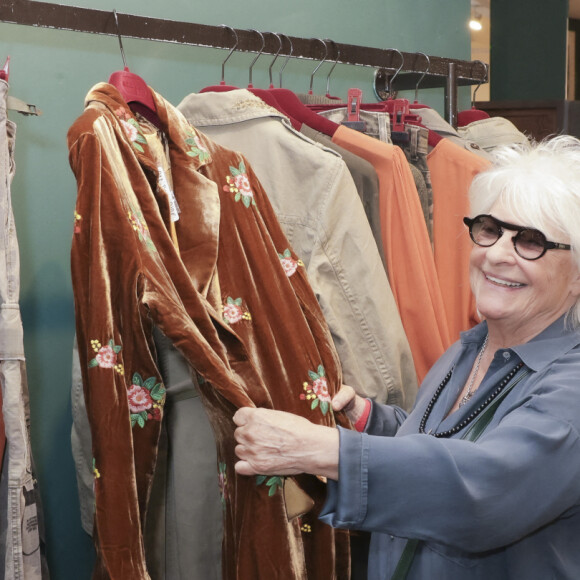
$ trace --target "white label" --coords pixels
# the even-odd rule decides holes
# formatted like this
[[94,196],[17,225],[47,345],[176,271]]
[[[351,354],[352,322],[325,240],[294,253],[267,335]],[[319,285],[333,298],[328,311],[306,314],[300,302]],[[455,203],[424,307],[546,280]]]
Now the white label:
[[173,222],[178,221],[179,217],[180,210],[175,196],[170,186],[163,168],[160,166],[158,167],[159,179],[159,183],[163,190],[167,193],[169,200],[171,218]]

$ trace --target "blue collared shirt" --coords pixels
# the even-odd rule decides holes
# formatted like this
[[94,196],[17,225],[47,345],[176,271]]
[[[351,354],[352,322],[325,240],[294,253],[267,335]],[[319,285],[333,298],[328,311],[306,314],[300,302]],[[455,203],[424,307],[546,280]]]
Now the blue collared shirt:
[[[580,579],[580,435],[580,332],[566,330],[563,316],[528,343],[496,351],[492,364],[471,401],[447,417],[464,384],[487,331],[485,322],[461,335],[461,339],[446,352],[427,375],[414,408],[408,417],[401,409],[373,404],[365,434],[340,429],[339,482],[329,482],[328,497],[320,518],[334,526],[373,531],[369,564],[369,580],[390,579],[408,538],[421,539],[408,579],[497,580]],[[482,436],[476,443],[462,439],[463,430],[449,438],[437,438],[419,433],[419,424],[435,391],[452,366],[455,371],[429,416],[425,429],[440,432],[452,428],[479,407],[502,378],[521,360],[529,372],[505,398]]]

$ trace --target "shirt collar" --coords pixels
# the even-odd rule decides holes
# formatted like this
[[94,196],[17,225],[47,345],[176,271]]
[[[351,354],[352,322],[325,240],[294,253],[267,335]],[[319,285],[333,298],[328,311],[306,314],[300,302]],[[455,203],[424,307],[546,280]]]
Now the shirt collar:
[[[580,330],[570,330],[565,323],[566,314],[562,316],[529,341],[525,343],[506,349],[518,355],[525,365],[534,371],[540,371],[557,359],[580,344]],[[460,340],[463,346],[473,342],[481,343],[487,331],[487,322],[482,323],[467,331],[462,332]]]

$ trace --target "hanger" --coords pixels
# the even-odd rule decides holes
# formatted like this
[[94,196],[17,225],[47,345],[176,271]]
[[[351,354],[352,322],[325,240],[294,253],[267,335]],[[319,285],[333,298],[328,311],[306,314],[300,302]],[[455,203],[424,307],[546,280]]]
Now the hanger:
[[140,113],[159,128],[160,121],[157,115],[155,103],[150,89],[141,77],[131,72],[127,66],[118,20],[116,8],[113,12],[115,20],[120,49],[124,67],[122,71],[116,71],[111,74],[108,82],[117,88],[127,104],[132,105],[132,110]]
[[427,64],[427,68],[423,72],[417,82],[415,87],[414,100],[413,105],[420,104],[418,100],[418,96],[419,86],[428,72],[430,71],[431,62],[430,61],[430,57],[426,54],[421,52],[417,52],[417,55],[421,55],[426,58]]
[[486,112],[475,108],[475,95],[482,84],[488,82],[488,66],[480,60],[475,60],[473,64],[479,63],[484,67],[485,73],[483,78],[479,82],[473,93],[471,100],[471,109],[459,112],[457,116],[457,126],[462,127],[479,120],[490,118],[490,115]]
[[324,40],[320,39],[312,39],[317,40],[323,44],[325,51],[324,56],[322,60],[315,68],[312,72],[310,78],[310,83],[308,93],[309,95],[313,95],[313,82],[314,76],[319,69],[326,61],[328,53],[328,46]]
[[326,98],[336,100],[342,102],[341,97],[331,96],[330,91],[330,77],[333,71],[337,64],[340,57],[340,50],[337,44],[333,40],[329,39],[324,39],[332,43],[336,50],[337,56],[336,54],[336,59],[333,64],[327,75],[326,86],[326,95],[325,93]]
[[[269,89],[275,88],[273,82],[272,68],[278,57],[283,47],[281,36],[279,34],[272,32],[273,35],[276,36],[279,42],[279,46],[278,50],[275,55],[274,58],[270,64],[268,69],[269,71]],[[281,80],[280,85],[281,87]]]
[[262,45],[256,57],[254,58],[249,67],[249,82],[248,87],[249,89],[254,88],[252,82],[252,75],[253,67],[256,62],[261,55],[264,49],[265,45],[265,39],[263,34],[257,30],[253,29],[249,29],[249,31],[257,33],[261,37]]
[[212,85],[204,88],[199,91],[200,93],[209,92],[221,92],[234,90],[238,90],[238,87],[226,85],[225,80],[225,65],[237,48],[239,41],[237,33],[235,29],[222,23],[221,27],[230,30],[233,34],[235,39],[235,43],[222,63],[221,68],[221,79],[219,85]]
[[10,56],[8,56],[3,67],[0,70],[0,79],[5,81],[8,82],[9,78],[9,70]]
[[285,35],[290,44],[290,52],[280,72],[280,88],[268,89],[273,95],[285,114],[296,120],[300,124],[305,124],[311,128],[332,137],[340,125],[329,120],[317,114],[301,102],[295,93],[287,89],[281,88],[282,82],[282,72],[286,65],[293,51],[293,46],[289,37]]

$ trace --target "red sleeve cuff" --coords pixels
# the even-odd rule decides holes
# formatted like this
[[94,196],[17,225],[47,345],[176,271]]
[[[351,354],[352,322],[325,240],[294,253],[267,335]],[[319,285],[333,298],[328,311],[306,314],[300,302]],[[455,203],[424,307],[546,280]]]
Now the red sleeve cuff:
[[369,399],[365,399],[365,408],[361,416],[354,425],[355,430],[359,432],[364,431],[370,413],[371,407],[371,403]]

